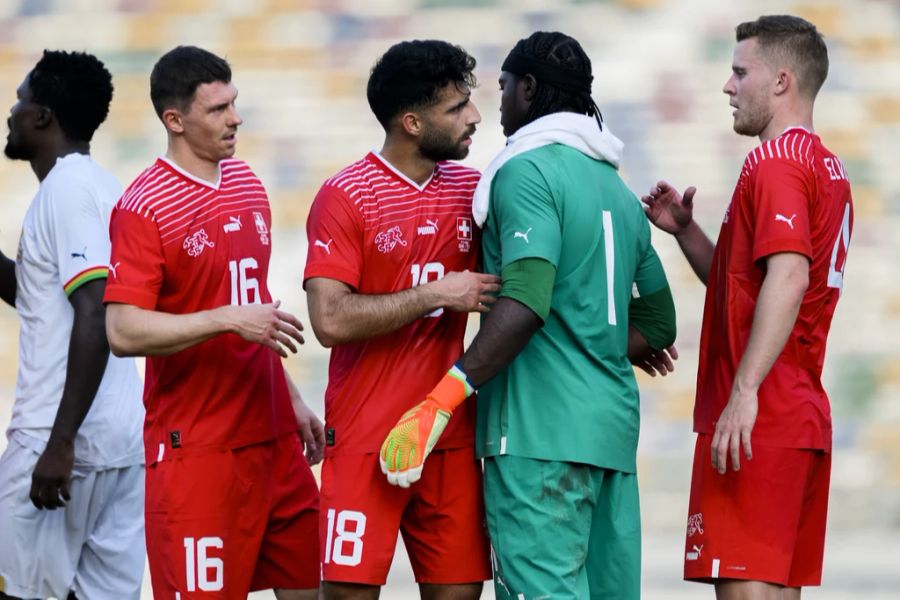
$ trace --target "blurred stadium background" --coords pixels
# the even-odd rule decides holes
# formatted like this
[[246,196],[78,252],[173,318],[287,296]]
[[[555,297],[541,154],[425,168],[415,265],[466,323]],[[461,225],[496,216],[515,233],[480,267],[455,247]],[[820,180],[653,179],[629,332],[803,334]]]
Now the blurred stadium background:
[[[900,4],[895,0],[730,1],[688,0],[6,0],[0,3],[0,106],[12,106],[17,86],[45,48],[89,51],[99,56],[114,74],[115,95],[108,121],[96,134],[92,153],[126,184],[165,149],[165,136],[149,102],[148,75],[158,55],[178,44],[200,44],[231,61],[244,123],[239,135],[239,155],[253,166],[269,189],[276,226],[270,288],[307,322],[301,279],[306,254],[305,215],[321,181],[382,142],[382,132],[365,102],[365,82],[373,60],[397,40],[438,37],[461,45],[477,58],[480,84],[473,97],[483,116],[468,163],[482,169],[504,142],[499,125],[497,79],[500,63],[514,43],[537,29],[564,31],[580,41],[594,61],[594,95],[612,131],[625,140],[624,176],[638,196],[663,177],[680,187],[697,185],[697,217],[714,237],[744,156],[757,142],[734,135],[722,86],[729,74],[735,24],[768,13],[793,13],[814,21],[827,38],[832,68],[817,104],[816,130],[845,163],[854,189],[856,221],[843,298],[832,329],[825,379],[835,418],[834,470],[823,588],[808,590],[804,598],[900,598],[900,315],[900,167]],[[677,373],[664,379],[641,376],[643,424],[639,456],[645,534],[644,593],[645,598],[712,597],[712,590],[679,581],[692,447],[691,416],[703,291],[671,239],[654,236],[676,294],[679,328]],[[27,164],[0,160],[0,250],[14,257],[22,219],[37,184]],[[310,336],[300,355],[286,361],[309,402],[322,415],[328,353]],[[14,395],[18,328],[14,310],[0,309],[0,427],[6,428]],[[407,563],[399,558],[383,598],[417,598]]]

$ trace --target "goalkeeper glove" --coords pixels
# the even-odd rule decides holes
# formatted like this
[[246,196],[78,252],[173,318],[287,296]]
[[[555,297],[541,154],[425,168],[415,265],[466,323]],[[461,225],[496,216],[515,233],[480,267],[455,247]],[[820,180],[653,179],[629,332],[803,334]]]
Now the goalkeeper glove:
[[388,434],[382,445],[380,453],[380,463],[382,472],[386,474],[389,483],[405,488],[420,479],[424,461],[431,452],[448,423],[454,409],[475,391],[465,373],[455,364],[427,396],[425,400],[406,412]]

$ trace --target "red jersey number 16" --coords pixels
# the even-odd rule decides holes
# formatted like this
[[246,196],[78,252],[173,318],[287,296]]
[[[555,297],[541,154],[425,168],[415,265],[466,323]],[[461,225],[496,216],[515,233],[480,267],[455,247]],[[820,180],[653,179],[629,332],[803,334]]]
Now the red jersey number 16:
[[230,303],[233,305],[244,305],[254,303],[261,304],[259,285],[258,280],[251,276],[251,271],[255,271],[259,266],[255,258],[249,257],[238,260],[233,260],[228,263],[230,273],[231,289],[231,298]]

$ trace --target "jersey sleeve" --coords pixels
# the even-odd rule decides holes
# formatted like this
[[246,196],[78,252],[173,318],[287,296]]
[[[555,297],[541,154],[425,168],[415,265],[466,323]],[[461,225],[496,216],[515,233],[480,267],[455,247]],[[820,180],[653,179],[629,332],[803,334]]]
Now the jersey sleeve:
[[512,159],[498,171],[491,185],[490,210],[497,220],[499,231],[501,259],[501,269],[523,258],[541,258],[557,268],[561,250],[561,223],[550,185],[536,165],[525,159]]
[[668,287],[667,277],[658,255],[649,240],[650,236],[649,225],[645,216],[641,213],[641,238],[646,241],[636,269],[632,293],[633,297],[648,296]]
[[81,286],[90,281],[107,277],[110,249],[110,244],[107,229],[106,215],[101,214],[99,206],[88,188],[76,184],[63,192],[56,192],[52,208],[52,233],[49,250],[56,260],[61,284],[67,297]]
[[110,222],[111,253],[109,267],[110,274],[105,291],[104,302],[129,304],[148,310],[155,310],[164,274],[164,256],[158,229],[155,222],[150,216],[116,208],[113,212]]
[[812,175],[808,167],[796,161],[784,158],[771,158],[760,162],[756,167],[752,180],[753,260],[758,261],[769,255],[780,252],[795,252],[812,258],[809,211],[812,194]]
[[356,289],[360,286],[363,266],[362,246],[363,240],[361,217],[358,211],[344,192],[327,184],[320,189],[312,205],[306,227],[308,243],[307,261],[304,273],[304,281],[316,277],[324,277],[340,281]]

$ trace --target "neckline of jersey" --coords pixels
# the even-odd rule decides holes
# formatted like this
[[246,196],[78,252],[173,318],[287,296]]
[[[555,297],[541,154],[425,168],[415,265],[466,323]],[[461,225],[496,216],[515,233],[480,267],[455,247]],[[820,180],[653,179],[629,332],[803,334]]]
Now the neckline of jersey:
[[793,130],[801,130],[808,134],[813,136],[818,137],[816,134],[805,127],[801,125],[793,125],[787,127],[776,137],[780,137]]
[[434,178],[438,168],[436,163],[434,170],[431,175],[421,186],[401,172],[401,171],[394,166],[378,152],[374,150],[370,151],[370,156],[385,169],[418,191],[421,192],[425,190]]
[[223,173],[221,160],[218,165],[218,178],[215,184],[206,180],[195,176],[188,172],[166,157],[160,155],[157,159],[163,163],[178,174],[194,182],[217,191],[220,189],[222,181],[222,175]]
[[63,156],[57,157],[56,161],[53,166],[47,174],[48,177],[58,167],[67,163],[73,163],[77,161],[85,161],[91,162],[92,160],[91,155],[79,152],[71,152]]

